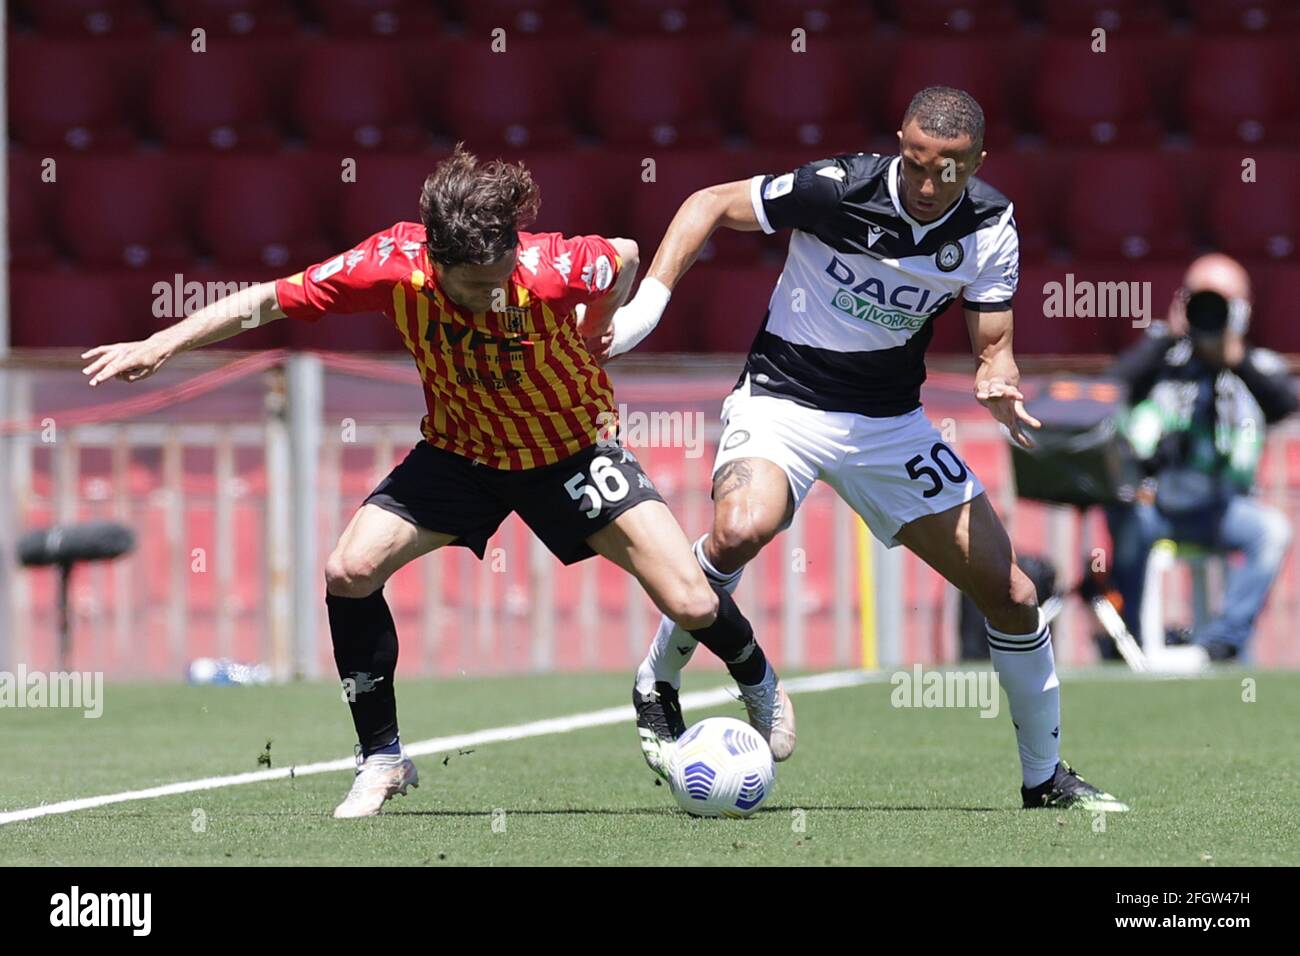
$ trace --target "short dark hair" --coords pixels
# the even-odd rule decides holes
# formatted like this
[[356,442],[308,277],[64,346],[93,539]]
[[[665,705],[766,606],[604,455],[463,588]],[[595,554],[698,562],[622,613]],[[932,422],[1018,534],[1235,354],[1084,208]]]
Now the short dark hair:
[[538,213],[541,192],[526,167],[497,159],[481,162],[458,142],[451,156],[440,163],[424,182],[420,199],[420,216],[426,230],[426,242],[431,260],[445,267],[467,264],[481,265],[495,262],[508,255],[517,247],[519,229],[531,223]]
[[972,152],[977,153],[982,149],[985,126],[984,114],[978,102],[966,92],[950,87],[935,86],[925,88],[916,93],[909,103],[903,118],[903,126],[914,118],[926,134],[946,139],[956,139],[968,134],[972,141]]

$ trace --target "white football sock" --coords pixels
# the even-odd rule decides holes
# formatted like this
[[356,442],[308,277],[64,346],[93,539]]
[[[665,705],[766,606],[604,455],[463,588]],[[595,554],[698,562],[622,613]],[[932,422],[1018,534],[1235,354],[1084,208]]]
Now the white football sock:
[[[668,616],[662,616],[653,641],[637,671],[636,690],[643,695],[650,693],[655,682],[668,682],[675,688],[680,688],[682,670],[690,660],[698,644],[691,634],[677,625]],[[729,593],[734,593],[743,572],[743,567],[730,574],[723,574],[714,567],[703,551],[703,543],[708,536],[704,534],[693,544],[693,551],[697,560],[711,582],[724,588]]]
[[1027,788],[1040,785],[1052,776],[1059,759],[1060,708],[1059,681],[1055,672],[1050,630],[1039,611],[1039,629],[1030,634],[1014,635],[999,631],[986,623],[991,660],[1008,700],[1017,737],[1024,784]]

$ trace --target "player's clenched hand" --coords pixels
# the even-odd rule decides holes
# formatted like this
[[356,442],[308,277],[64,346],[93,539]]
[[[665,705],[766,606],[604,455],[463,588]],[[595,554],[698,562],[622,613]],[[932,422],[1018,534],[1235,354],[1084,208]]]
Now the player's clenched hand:
[[1013,441],[1025,448],[1034,448],[1034,442],[1025,429],[1025,424],[1035,428],[1041,427],[1041,422],[1028,414],[1024,407],[1024,396],[1019,389],[996,377],[977,381],[975,393],[977,400],[989,410],[993,417],[1007,427]]
[[155,373],[170,356],[170,352],[161,344],[152,339],[147,340],[99,346],[82,353],[81,358],[93,360],[83,370],[83,374],[89,377],[88,385],[93,386],[115,377],[130,382],[145,378]]
[[611,325],[604,333],[598,336],[584,339],[587,349],[598,364],[603,365],[611,358],[611,352],[614,340],[614,330]]

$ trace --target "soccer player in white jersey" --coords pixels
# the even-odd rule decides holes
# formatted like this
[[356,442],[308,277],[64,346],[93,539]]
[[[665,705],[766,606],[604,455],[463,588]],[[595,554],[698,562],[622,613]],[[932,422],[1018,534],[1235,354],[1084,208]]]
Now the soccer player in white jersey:
[[[713,472],[714,517],[711,530],[694,544],[695,554],[711,582],[733,590],[746,563],[789,524],[814,481],[824,480],[856,511],[885,546],[906,546],[976,602],[985,617],[992,662],[1008,697],[1022,768],[1022,805],[1121,811],[1128,806],[1080,778],[1059,756],[1060,705],[1050,632],[1038,606],[1034,585],[1017,564],[1011,542],[980,481],[924,414],[918,395],[925,376],[924,355],[936,316],[959,296],[978,364],[974,397],[1025,447],[1037,422],[1025,409],[1012,348],[1012,300],[1018,280],[1018,239],[1012,202],[974,176],[983,160],[984,112],[964,91],[934,86],[915,94],[902,120],[899,155],[849,154],[813,162],[790,172],[717,185],[693,193],[675,215],[635,299],[617,313],[605,351],[611,357],[634,347],[656,324],[673,290],[716,228],[792,232],[786,262],[736,388],[723,405],[724,430]],[[681,671],[697,643],[665,617],[637,674],[634,696],[643,751],[651,767],[662,774],[669,746],[685,730],[678,699]],[[760,722],[777,760],[788,759],[795,746],[794,711],[782,688]]]

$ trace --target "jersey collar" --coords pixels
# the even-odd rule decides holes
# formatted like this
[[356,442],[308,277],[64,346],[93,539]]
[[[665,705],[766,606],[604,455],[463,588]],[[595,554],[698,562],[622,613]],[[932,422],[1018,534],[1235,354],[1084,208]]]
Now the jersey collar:
[[947,221],[966,198],[966,191],[958,198],[940,218],[927,223],[922,223],[914,219],[907,213],[899,195],[898,186],[900,171],[901,157],[897,156],[892,160],[887,173],[887,183],[891,201],[897,213],[912,229],[913,242],[919,245],[927,233]]

